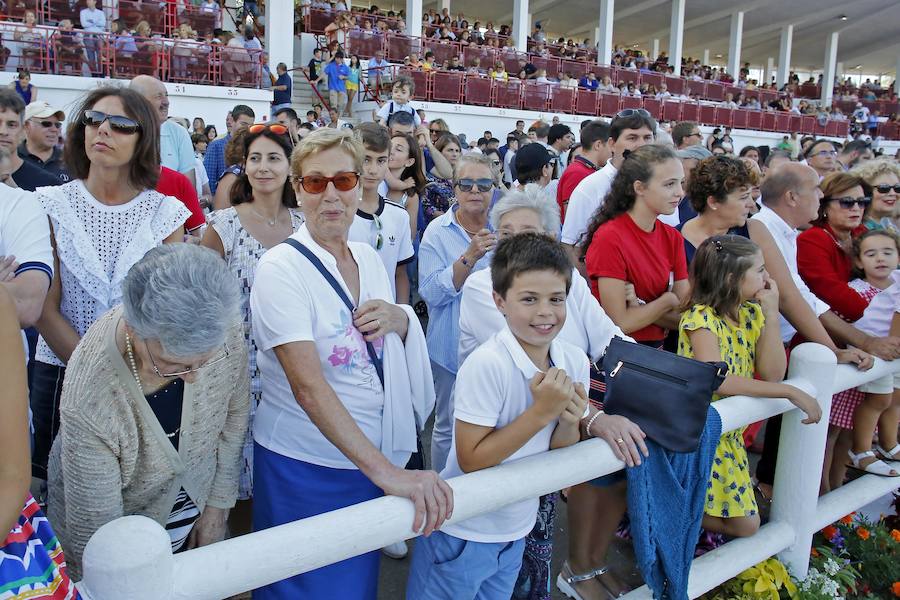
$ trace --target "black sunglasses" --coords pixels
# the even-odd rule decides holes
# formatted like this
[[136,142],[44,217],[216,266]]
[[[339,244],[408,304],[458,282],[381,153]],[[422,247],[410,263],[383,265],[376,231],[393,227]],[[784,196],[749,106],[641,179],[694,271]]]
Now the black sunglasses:
[[880,185],[873,186],[873,189],[877,190],[881,194],[888,194],[892,189],[895,193],[900,194],[900,184],[894,185],[892,186],[888,184],[882,184]]
[[142,130],[141,125],[135,121],[127,117],[119,115],[110,115],[99,111],[91,110],[86,110],[82,117],[82,123],[87,126],[98,127],[108,121],[112,130],[125,134],[133,134]]
[[472,192],[474,187],[480,192],[489,192],[493,187],[493,181],[490,179],[473,179],[465,178],[457,181],[456,185],[460,191],[467,192]]
[[40,124],[42,127],[47,128],[55,127],[57,129],[61,129],[62,125],[62,122],[57,122],[46,120],[37,121],[33,119],[29,119],[33,122]]
[[872,199],[869,197],[860,197],[858,198],[846,197],[840,198],[828,198],[828,200],[832,200],[838,202],[841,207],[845,209],[850,209],[857,205],[864,209],[871,203]]

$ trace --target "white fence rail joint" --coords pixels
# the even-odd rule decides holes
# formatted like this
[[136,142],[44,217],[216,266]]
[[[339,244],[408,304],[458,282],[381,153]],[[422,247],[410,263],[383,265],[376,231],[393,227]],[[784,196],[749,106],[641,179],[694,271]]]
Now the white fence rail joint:
[[[416,536],[411,527],[414,511],[408,499],[385,497],[172,556],[166,530],[149,518],[133,516],[121,518],[102,526],[89,541],[84,554],[84,580],[77,586],[87,600],[217,600]],[[792,351],[788,381],[818,398],[825,416],[817,425],[802,425],[803,414],[785,399],[730,397],[713,404],[721,416],[723,433],[784,412],[770,523],[751,537],[733,541],[693,561],[688,592],[694,598],[759,562],[777,553],[796,577],[806,577],[812,535],[826,524],[897,488],[897,481],[869,475],[818,499],[831,395],[900,369],[900,361],[888,363],[879,360],[871,371],[859,372],[849,366],[836,366],[834,355],[823,346],[805,343]],[[448,480],[454,491],[453,523],[520,500],[558,490],[625,468],[603,441],[596,439]],[[644,586],[626,596],[631,599],[653,597]]]

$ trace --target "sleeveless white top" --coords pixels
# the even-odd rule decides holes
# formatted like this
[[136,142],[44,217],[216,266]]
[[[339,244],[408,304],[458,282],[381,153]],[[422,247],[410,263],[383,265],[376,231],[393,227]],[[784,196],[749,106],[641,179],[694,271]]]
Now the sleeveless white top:
[[[95,199],[79,179],[60,186],[38,188],[35,195],[50,218],[55,238],[62,292],[60,311],[81,337],[100,316],[122,302],[121,285],[129,269],[151,249],[159,244],[185,222],[191,213],[178,199],[147,189],[125,204],[108,206]],[[65,366],[41,337],[37,345],[36,359],[47,364]]]

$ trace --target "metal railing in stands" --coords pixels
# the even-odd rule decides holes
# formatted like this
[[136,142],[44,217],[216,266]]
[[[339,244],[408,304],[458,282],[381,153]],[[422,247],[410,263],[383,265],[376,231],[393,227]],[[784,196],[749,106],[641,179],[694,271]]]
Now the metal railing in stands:
[[[87,600],[217,600],[416,536],[411,527],[414,510],[410,500],[390,496],[173,555],[169,536],[160,524],[143,516],[122,517],[99,528],[83,552],[84,578],[77,586]],[[867,475],[824,496],[818,496],[829,419],[824,418],[816,425],[802,425],[803,414],[786,400],[734,396],[715,402],[725,432],[784,413],[770,521],[751,537],[731,541],[693,562],[690,575],[689,596],[696,597],[762,560],[777,554],[797,578],[806,577],[813,534],[825,525],[891,492],[898,484],[896,479]],[[623,469],[604,440],[595,439],[451,479],[455,506],[451,522],[458,522],[529,497],[535,497]],[[796,348],[791,355],[787,382],[812,394],[828,416],[833,394],[900,370],[900,362],[877,361],[873,369],[864,373],[836,362],[834,354],[821,345],[806,343]],[[628,594],[631,599],[652,598],[645,586]]]

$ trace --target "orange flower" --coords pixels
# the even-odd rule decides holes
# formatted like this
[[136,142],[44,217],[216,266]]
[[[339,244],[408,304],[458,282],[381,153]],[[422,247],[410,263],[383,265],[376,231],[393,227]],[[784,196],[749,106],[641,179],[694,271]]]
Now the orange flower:
[[858,528],[856,532],[858,537],[863,540],[868,540],[870,536],[870,531],[865,528],[861,527],[859,528]]
[[821,532],[827,540],[831,540],[838,532],[834,526],[830,525],[821,530]]
[[854,514],[856,513],[852,513],[848,515],[847,515],[840,519],[840,523],[844,524],[845,525],[849,525],[852,523]]
[[890,534],[893,540],[899,543],[900,543],[900,530],[894,529],[892,530],[891,530]]
[[900,581],[898,581],[893,583],[892,588],[892,592],[895,597],[900,597]]
[[811,556],[814,557],[819,557],[820,555],[820,553],[815,549],[817,548],[812,548],[811,551]]

